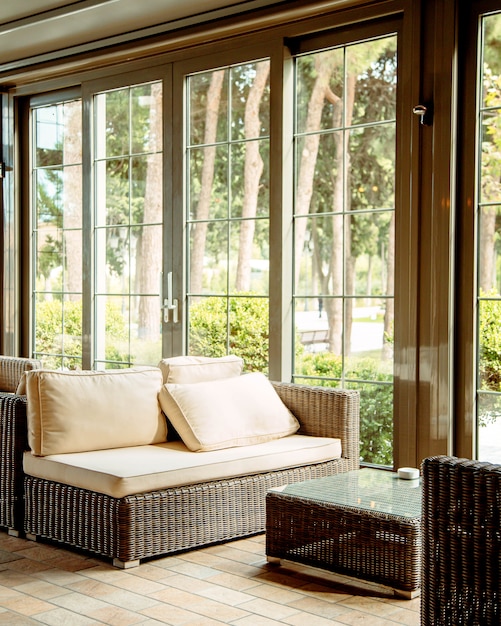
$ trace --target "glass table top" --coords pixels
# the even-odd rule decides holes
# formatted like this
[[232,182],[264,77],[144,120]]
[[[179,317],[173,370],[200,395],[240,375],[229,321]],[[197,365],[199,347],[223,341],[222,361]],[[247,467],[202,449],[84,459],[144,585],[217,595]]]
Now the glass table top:
[[338,474],[333,476],[296,483],[272,489],[269,491],[278,491],[289,496],[294,496],[315,501],[366,510],[408,518],[421,517],[421,479],[410,480],[400,479],[396,473],[368,468],[363,469]]

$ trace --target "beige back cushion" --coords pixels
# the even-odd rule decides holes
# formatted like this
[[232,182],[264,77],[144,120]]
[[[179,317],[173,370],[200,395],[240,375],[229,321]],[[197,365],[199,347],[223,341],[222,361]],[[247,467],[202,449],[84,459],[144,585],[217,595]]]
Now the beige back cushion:
[[152,367],[139,369],[67,372],[40,369],[26,372],[27,417],[28,423],[28,441],[33,454],[42,456],[52,454],[87,451],[164,442],[167,436],[167,427],[158,402],[158,393],[162,384],[161,370]]
[[215,358],[199,356],[182,356],[167,358],[160,361],[159,366],[162,371],[164,383],[171,383],[180,384],[206,382],[214,380],[228,378],[241,375],[243,368],[243,360],[237,356],[231,355]]
[[300,424],[283,403],[266,377],[258,372],[237,377],[193,384],[165,384],[159,394],[160,404],[187,447],[193,451],[206,451],[260,443],[292,434],[298,430]]

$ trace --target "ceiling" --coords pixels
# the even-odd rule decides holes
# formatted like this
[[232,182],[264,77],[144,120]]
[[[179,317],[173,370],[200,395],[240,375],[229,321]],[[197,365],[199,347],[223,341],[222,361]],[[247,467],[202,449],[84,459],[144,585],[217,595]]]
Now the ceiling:
[[1,0],[0,5],[0,67],[14,66],[34,57],[42,59],[59,51],[61,56],[68,54],[69,48],[76,52],[80,48],[95,44],[100,40],[107,39],[112,43],[113,37],[127,33],[130,39],[177,28],[191,24],[277,3],[280,0],[75,0],[71,2],[60,0]]

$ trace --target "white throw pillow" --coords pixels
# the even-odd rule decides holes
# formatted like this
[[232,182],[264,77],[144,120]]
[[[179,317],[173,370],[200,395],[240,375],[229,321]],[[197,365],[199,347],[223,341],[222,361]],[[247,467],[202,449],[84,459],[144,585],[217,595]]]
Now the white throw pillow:
[[283,403],[266,377],[260,373],[252,373],[237,377],[193,384],[164,384],[158,398],[162,408],[187,447],[193,451],[206,451],[255,444],[293,434],[299,427],[298,421]]
[[159,368],[150,368],[96,371],[60,371],[40,369],[26,372],[27,417],[28,425],[28,441],[33,454],[41,456],[52,454],[98,450],[164,442],[167,436],[167,425],[158,402],[158,393],[162,385],[162,375]]
[[180,384],[205,382],[220,379],[228,378],[241,375],[243,368],[243,360],[239,357],[232,355],[221,357],[185,356],[172,357],[161,360],[159,366],[162,371],[164,383],[173,383]]

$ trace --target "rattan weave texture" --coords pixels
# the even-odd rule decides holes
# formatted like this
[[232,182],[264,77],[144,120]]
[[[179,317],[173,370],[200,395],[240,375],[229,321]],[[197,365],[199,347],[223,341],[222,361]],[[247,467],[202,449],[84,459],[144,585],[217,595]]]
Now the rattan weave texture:
[[23,451],[28,448],[26,418],[26,397],[7,394],[0,392],[0,522],[0,526],[19,530],[23,528],[24,508],[24,494],[22,464]]
[[31,359],[19,357],[13,357],[0,355],[0,391],[15,393],[22,375],[25,371],[29,371],[33,369],[39,369],[42,365],[40,361],[36,359]]
[[423,485],[423,515],[422,519],[423,565],[421,606],[421,626],[500,626],[501,616],[501,465],[446,456],[425,458],[422,465]]
[[274,383],[278,393],[300,422],[302,434],[341,437],[343,458],[323,463],[248,476],[129,496],[119,499],[58,483],[27,476],[25,480],[26,504],[25,529],[27,533],[44,537],[126,562],[192,548],[245,536],[264,531],[266,490],[271,487],[356,469],[359,465],[359,396],[357,392],[300,386],[294,384]]
[[[267,493],[266,556],[294,561],[384,585],[406,593],[417,592],[420,586],[421,539],[420,534],[420,491],[411,487],[388,472],[364,469],[359,471],[291,486],[282,491],[275,491]],[[363,474],[369,480],[364,484]]]

